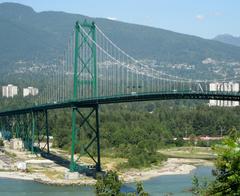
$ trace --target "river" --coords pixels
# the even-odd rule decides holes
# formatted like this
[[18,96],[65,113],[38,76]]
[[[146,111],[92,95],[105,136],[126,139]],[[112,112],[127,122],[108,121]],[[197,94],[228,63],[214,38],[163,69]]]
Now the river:
[[[70,196],[68,195],[75,196],[83,195],[90,196],[94,195],[94,188],[90,186],[64,186],[64,187],[44,185],[36,182],[20,180],[6,179],[0,178],[0,195],[3,196]],[[205,176],[211,179],[211,173],[212,167],[203,166],[199,166],[199,167],[189,174],[185,175],[166,175],[153,178],[149,180],[144,181],[144,189],[148,192],[153,196],[158,196],[165,195],[170,192],[172,195],[185,196],[192,194],[186,191],[190,189],[192,185],[192,179],[193,175],[201,176],[201,177]],[[123,191],[132,191],[135,184],[128,184],[123,187]]]

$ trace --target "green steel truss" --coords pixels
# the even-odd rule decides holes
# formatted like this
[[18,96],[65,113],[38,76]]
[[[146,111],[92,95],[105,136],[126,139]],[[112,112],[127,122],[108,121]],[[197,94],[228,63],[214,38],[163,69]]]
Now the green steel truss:
[[48,115],[47,110],[43,110],[36,112],[32,112],[7,116],[8,117],[2,117],[0,123],[0,128],[3,133],[8,133],[6,134],[10,136],[5,139],[16,138],[21,138],[24,144],[24,148],[31,151],[33,153],[40,153],[43,151],[47,151],[45,152],[49,153],[49,140],[48,119]]
[[[33,153],[44,151],[49,152],[49,142],[48,111],[55,109],[66,108],[71,108],[72,116],[72,126],[71,135],[72,139],[70,171],[79,171],[80,156],[87,154],[92,159],[96,166],[96,171],[101,171],[100,149],[99,110],[99,105],[102,104],[159,100],[180,99],[199,99],[210,100],[208,99],[223,100],[240,101],[240,92],[226,92],[218,91],[214,92],[210,91],[206,82],[199,83],[198,81],[180,80],[153,69],[144,66],[121,50],[106,37],[94,23],[85,21],[81,23],[76,21],[74,32],[74,36],[71,37],[67,51],[66,57],[62,60],[63,64],[58,70],[52,71],[53,75],[49,79],[49,84],[38,99],[38,103],[26,108],[0,112],[0,130],[10,133],[7,138],[13,137],[20,138],[24,141],[25,148],[29,150]],[[87,141],[84,137],[87,135]]]
[[[72,109],[73,115],[75,111],[76,113],[79,118],[78,119],[74,118],[73,117],[72,126],[72,141],[71,156],[71,160],[70,171],[83,171],[84,167],[79,166],[78,162],[79,162],[81,156],[85,155],[86,154],[92,159],[95,164],[95,168],[97,172],[101,171],[100,148],[100,142],[99,119],[99,106],[97,103],[96,105],[91,107],[92,108],[83,108],[73,107]],[[78,145],[78,150],[80,146],[80,148],[79,152],[77,152],[77,147]],[[78,154],[77,159],[76,157],[75,153],[79,153]]]
[[[89,98],[89,93],[91,93],[90,97],[97,97],[98,93],[97,86],[97,67],[96,46],[95,44],[92,40],[96,40],[96,35],[95,31],[96,31],[94,22],[90,23],[89,24],[86,20],[81,24],[78,22],[76,22],[75,29],[75,40],[74,63],[74,71],[73,94],[73,100],[78,100],[76,99],[80,97],[83,98],[88,96]],[[91,41],[90,38],[92,39]]]
[[[99,106],[97,103],[89,105],[87,108],[91,110],[87,115],[82,111],[82,107],[76,104],[79,98],[90,97],[98,97],[97,65],[96,46],[96,30],[94,22],[90,23],[85,20],[83,23],[76,22],[75,29],[75,43],[73,67],[73,84],[72,103],[70,106],[72,110],[72,137],[71,156],[70,171],[79,171],[80,167],[78,165],[79,157],[75,160],[76,145],[81,145],[81,150],[80,155],[86,154],[89,155],[96,165],[96,171],[101,171],[100,150],[99,121]],[[10,133],[9,139],[11,137],[20,138],[23,140],[25,148],[29,150],[33,153],[37,153],[43,151],[49,152],[49,139],[48,116],[48,109],[44,108],[39,110],[29,110],[8,115],[1,116],[0,125],[0,130]],[[81,137],[81,134],[86,130],[91,133],[87,144],[80,143]],[[96,143],[95,148],[96,153],[92,154],[93,150],[91,149],[94,143]],[[94,123],[92,123],[92,119],[94,119]],[[45,146],[41,144],[45,142]]]
[[[77,101],[78,97],[82,97],[89,96],[90,92],[92,97],[97,97],[98,93],[97,82],[97,66],[96,45],[91,41],[96,39],[95,26],[94,22],[89,23],[85,20],[82,24],[76,21],[75,30],[75,42],[74,65],[74,71],[73,94],[73,100]],[[96,171],[101,171],[100,152],[99,122],[99,108],[98,103],[92,107],[90,112],[86,115],[84,115],[80,108],[76,106],[72,106],[72,135],[71,158],[70,171],[76,171],[81,170],[77,163],[81,157],[79,156],[76,160],[74,157],[76,150],[76,145],[82,139],[78,137],[84,131],[83,126],[87,125],[88,129],[90,129],[94,134],[89,143],[85,146],[80,144],[81,148],[80,156],[85,153],[89,155],[96,165]],[[97,147],[97,159],[90,153],[89,149],[96,140]],[[95,114],[95,122],[93,126],[89,120]],[[77,115],[79,115],[81,119],[81,122],[79,126],[77,126]],[[88,39],[90,35],[92,40]],[[85,50],[88,53],[84,53]]]

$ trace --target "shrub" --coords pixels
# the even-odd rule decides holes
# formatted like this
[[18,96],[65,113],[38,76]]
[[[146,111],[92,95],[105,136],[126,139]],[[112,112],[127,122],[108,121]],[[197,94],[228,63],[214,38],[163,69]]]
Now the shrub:
[[0,139],[0,147],[3,147],[4,145],[4,143],[2,139]]

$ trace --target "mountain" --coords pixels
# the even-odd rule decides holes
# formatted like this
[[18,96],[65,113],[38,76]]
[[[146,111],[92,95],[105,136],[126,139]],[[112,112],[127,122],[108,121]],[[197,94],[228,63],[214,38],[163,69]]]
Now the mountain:
[[68,39],[76,20],[82,21],[85,19],[94,21],[105,33],[112,40],[121,48],[134,57],[140,59],[155,59],[159,64],[164,63],[183,63],[201,65],[203,60],[209,58],[219,61],[240,61],[240,48],[232,45],[221,43],[219,41],[204,39],[199,37],[182,34],[162,29],[116,21],[100,18],[93,18],[81,15],[61,12],[48,11],[37,13],[30,7],[14,3],[1,3],[0,8],[0,69],[5,69],[19,60],[23,60],[45,62],[51,61],[62,55]]
[[221,34],[223,35],[219,35],[214,38],[214,40],[220,41],[220,42],[233,45],[238,46],[240,47],[240,35],[239,37],[233,36],[229,34]]

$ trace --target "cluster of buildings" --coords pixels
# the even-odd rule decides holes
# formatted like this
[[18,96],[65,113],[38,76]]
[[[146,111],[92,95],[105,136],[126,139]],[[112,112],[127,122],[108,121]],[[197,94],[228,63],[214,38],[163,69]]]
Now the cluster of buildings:
[[[240,88],[239,87],[239,83],[227,82],[217,82],[213,83],[210,83],[209,86],[209,90],[213,92],[239,92]],[[218,106],[231,107],[240,106],[239,101],[235,101],[219,100],[209,100],[209,106]]]
[[28,88],[23,88],[23,95],[24,97],[29,96],[29,95],[34,96],[38,95],[39,92],[38,88],[30,87],[26,87]]
[[2,86],[2,96],[5,97],[13,97],[18,94],[18,87],[11,84],[10,84],[6,86]]
[[[8,86],[2,86],[2,97],[6,97],[8,98],[13,97],[17,95],[18,95],[18,87],[11,84],[6,85]],[[28,88],[23,88],[23,97],[29,96],[31,96],[29,95],[34,96],[38,95],[39,91],[38,88],[30,87],[26,87]]]

